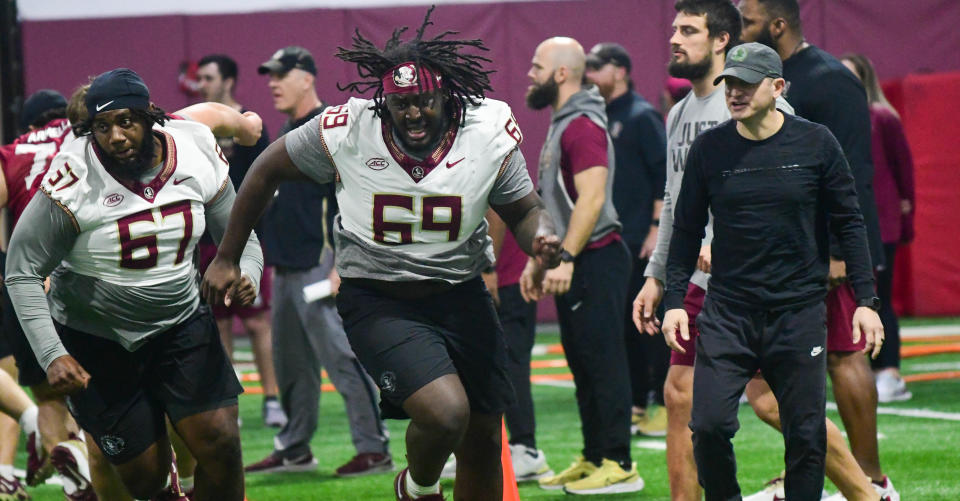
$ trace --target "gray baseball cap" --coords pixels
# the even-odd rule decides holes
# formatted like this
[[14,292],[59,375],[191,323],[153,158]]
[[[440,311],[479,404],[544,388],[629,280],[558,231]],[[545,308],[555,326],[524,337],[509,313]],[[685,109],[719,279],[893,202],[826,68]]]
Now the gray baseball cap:
[[782,78],[782,63],[778,54],[768,46],[756,42],[739,45],[731,49],[727,55],[724,70],[714,81],[714,85],[718,85],[725,77],[730,76],[737,78],[751,84],[756,84],[766,77],[775,78]]

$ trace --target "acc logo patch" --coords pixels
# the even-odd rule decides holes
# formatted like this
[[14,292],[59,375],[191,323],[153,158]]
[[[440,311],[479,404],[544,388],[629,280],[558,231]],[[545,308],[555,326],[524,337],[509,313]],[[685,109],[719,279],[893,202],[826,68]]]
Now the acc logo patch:
[[123,195],[118,193],[113,194],[109,195],[103,200],[103,205],[107,207],[114,207],[120,204],[124,199]]
[[739,46],[734,48],[729,57],[733,61],[739,62],[742,61],[747,57],[747,50],[743,46]]
[[393,372],[387,371],[382,374],[379,381],[381,390],[385,392],[393,392],[396,388],[396,377]]
[[110,435],[103,435],[100,440],[102,449],[105,453],[111,456],[115,456],[122,452],[125,446],[125,443],[124,439],[118,436]]
[[399,87],[409,87],[418,85],[417,73],[416,73],[414,65],[408,64],[396,68],[393,73],[393,79],[395,84]]
[[370,169],[377,171],[385,169],[388,165],[388,162],[383,158],[376,157],[378,158],[372,158],[367,161],[366,164]]

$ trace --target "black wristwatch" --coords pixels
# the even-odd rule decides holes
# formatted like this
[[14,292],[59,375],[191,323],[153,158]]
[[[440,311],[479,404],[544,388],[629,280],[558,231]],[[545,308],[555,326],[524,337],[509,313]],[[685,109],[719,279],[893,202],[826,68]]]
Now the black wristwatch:
[[570,252],[565,249],[562,249],[562,251],[560,255],[560,261],[565,263],[569,263],[574,262],[575,258]]
[[868,298],[860,299],[856,302],[858,307],[868,307],[876,311],[880,310],[881,303],[880,299],[875,296]]

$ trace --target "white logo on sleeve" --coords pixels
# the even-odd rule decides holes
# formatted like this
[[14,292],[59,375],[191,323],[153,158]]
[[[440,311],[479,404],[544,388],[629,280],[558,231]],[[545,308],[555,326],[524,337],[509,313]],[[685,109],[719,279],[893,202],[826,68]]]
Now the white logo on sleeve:
[[811,357],[815,357],[822,353],[823,351],[823,347],[821,346],[816,346],[814,347],[813,347],[810,353]]
[[113,103],[116,100],[112,100],[108,102],[101,105],[96,105],[96,111],[98,112],[102,110],[106,107]]

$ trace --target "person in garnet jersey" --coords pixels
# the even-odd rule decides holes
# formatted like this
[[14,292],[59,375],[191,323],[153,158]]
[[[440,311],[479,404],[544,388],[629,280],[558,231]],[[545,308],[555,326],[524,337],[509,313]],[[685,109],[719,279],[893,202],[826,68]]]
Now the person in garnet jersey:
[[621,227],[612,199],[615,159],[612,141],[607,133],[607,119],[604,100],[594,85],[583,85],[586,59],[582,46],[575,40],[559,37],[546,40],[537,47],[528,76],[531,82],[526,97],[528,106],[534,109],[552,108],[551,123],[540,157],[538,185],[548,210],[558,225],[558,234],[562,236],[561,265],[548,272],[535,260],[529,260],[519,282],[525,299],[538,299],[544,294],[555,295],[563,347],[574,378],[584,441],[583,455],[568,468],[554,476],[540,479],[540,487],[547,489],[563,489],[569,493],[588,494],[635,492],[643,489],[643,482],[631,460],[630,445],[631,396],[628,363],[624,348],[624,316],[631,263],[629,252],[620,235]]
[[[89,484],[89,475],[86,471],[87,455],[76,438],[80,431],[68,412],[63,398],[52,390],[25,337],[15,314],[8,289],[3,288],[2,299],[4,355],[12,354],[16,364],[19,383],[30,388],[37,401],[37,429],[27,431],[27,485],[38,485],[55,472],[50,460],[52,452],[57,449],[57,457],[79,465],[70,474],[70,482],[64,482],[67,499],[80,493],[69,486],[71,482],[75,485]],[[10,227],[15,228],[25,208],[33,196],[56,153],[74,137],[69,123],[66,119],[67,100],[55,90],[39,90],[26,100],[21,113],[21,129],[27,131],[10,144],[0,147],[0,207],[8,207],[10,214]]]
[[[64,146],[42,178],[39,195],[32,198],[13,233],[7,265],[6,284],[23,329],[53,391],[68,395],[71,413],[112,465],[129,493],[141,499],[173,491],[182,500],[173,470],[165,420],[167,416],[199,463],[194,499],[243,499],[243,479],[237,423],[237,396],[242,390],[224,352],[210,310],[200,304],[191,251],[208,223],[215,237],[221,233],[234,196],[225,161],[207,125],[168,116],[150,102],[147,87],[134,71],[122,68],[104,73],[92,82],[85,98],[87,117],[74,127],[78,138]],[[243,258],[244,277],[228,296],[240,304],[250,302],[256,294],[263,259],[254,236],[247,241]],[[43,292],[43,278],[53,274],[49,303]]]
[[428,39],[424,34],[432,8],[412,40],[402,41],[403,28],[395,31],[383,50],[357,32],[350,48],[340,48],[338,58],[356,64],[361,80],[343,87],[354,92],[376,91],[372,100],[352,98],[345,104],[330,108],[273,143],[252,165],[232,211],[227,234],[204,278],[204,288],[214,304],[240,279],[237,263],[242,245],[281,181],[334,183],[340,212],[332,224],[337,246],[336,268],[343,280],[336,301],[349,340],[360,362],[380,388],[384,417],[411,419],[406,431],[408,465],[394,478],[394,499],[441,500],[439,476],[452,451],[457,457],[455,500],[500,500],[503,494],[500,441],[501,417],[514,398],[506,367],[507,348],[492,300],[479,275],[494,263],[484,217],[490,207],[501,216],[526,254],[537,257],[544,268],[556,266],[560,249],[553,223],[534,189],[518,146],[522,136],[507,104],[483,97],[491,88],[483,57],[463,49],[484,50],[481,40],[449,40],[450,31]]

